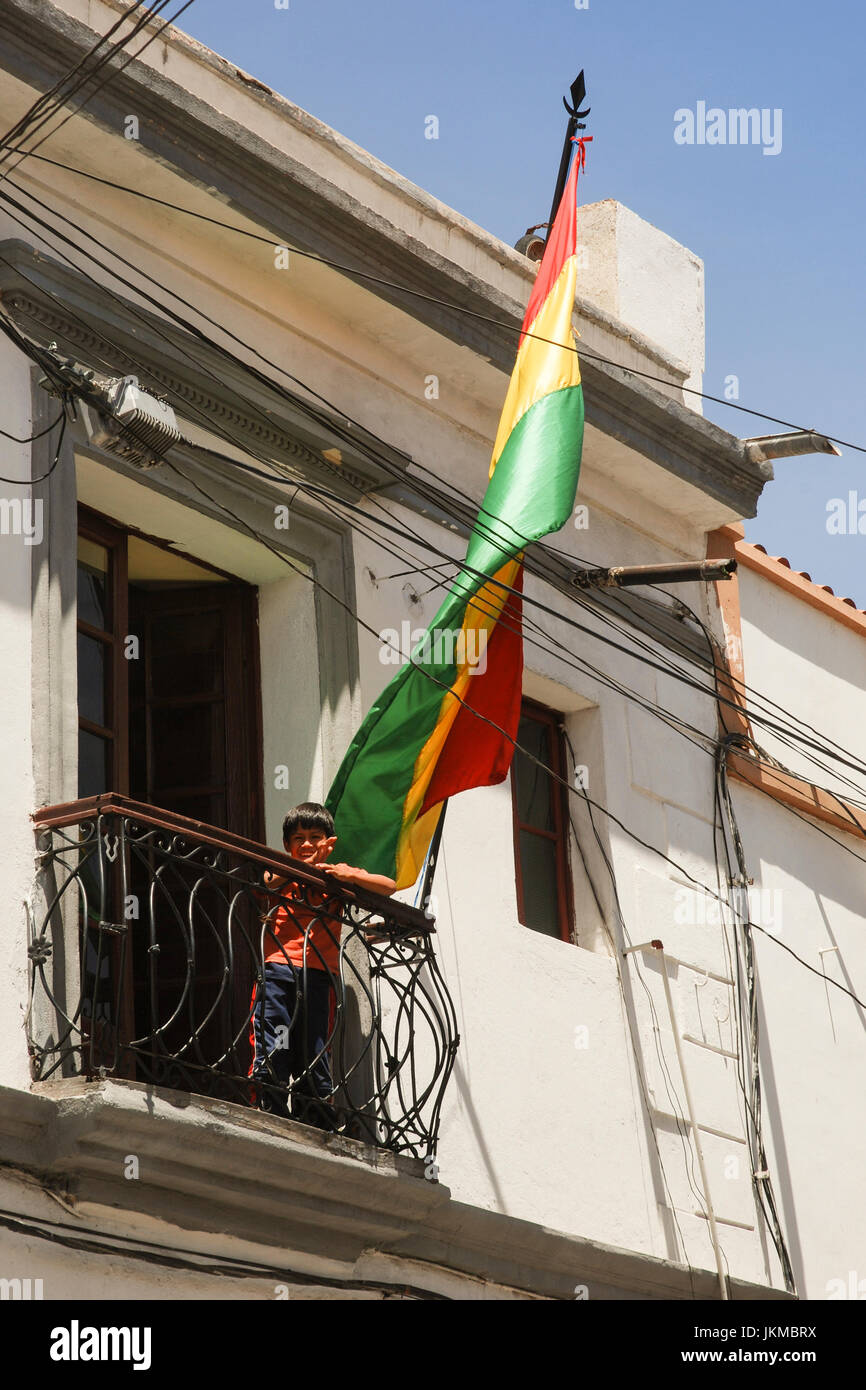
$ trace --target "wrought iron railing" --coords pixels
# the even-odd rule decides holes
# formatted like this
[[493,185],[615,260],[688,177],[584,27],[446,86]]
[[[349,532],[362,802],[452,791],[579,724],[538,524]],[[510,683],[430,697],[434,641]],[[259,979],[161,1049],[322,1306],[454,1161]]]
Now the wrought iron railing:
[[60,1075],[111,1076],[238,1101],[421,1158],[435,1155],[441,1105],[458,1044],[454,1008],[434,953],[434,924],[425,914],[400,903],[345,885],[282,854],[227,832],[112,794],[43,809],[36,815],[41,903],[29,947],[31,986],[27,1033],[34,1080]]

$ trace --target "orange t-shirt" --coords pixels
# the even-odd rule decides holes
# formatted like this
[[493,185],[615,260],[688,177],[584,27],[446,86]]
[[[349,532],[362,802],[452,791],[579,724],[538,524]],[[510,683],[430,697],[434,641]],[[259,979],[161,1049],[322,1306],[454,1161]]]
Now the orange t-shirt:
[[299,968],[329,970],[335,977],[338,973],[340,936],[342,927],[340,901],[325,894],[305,890],[296,882],[288,882],[279,891],[267,895],[268,908],[263,930],[264,963],[290,963]]

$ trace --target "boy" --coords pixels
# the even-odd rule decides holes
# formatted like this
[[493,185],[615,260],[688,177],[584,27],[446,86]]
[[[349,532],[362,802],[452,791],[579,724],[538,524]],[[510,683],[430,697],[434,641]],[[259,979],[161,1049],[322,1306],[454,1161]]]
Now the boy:
[[[341,924],[341,900],[301,884],[287,875],[266,872],[264,881],[271,894],[262,923],[264,982],[260,992],[253,989],[251,1037],[254,1053],[249,1076],[287,1086],[293,1075],[296,1079],[293,1113],[303,1121],[325,1129],[331,1128],[332,1112],[326,1103],[333,1089],[328,1058],[332,989],[338,980]],[[321,871],[334,880],[389,896],[396,890],[395,880],[341,863],[326,863],[337,842],[332,814],[319,803],[306,802],[290,809],[283,823],[283,840],[287,855]],[[263,1107],[288,1116],[287,1098],[264,1094]]]

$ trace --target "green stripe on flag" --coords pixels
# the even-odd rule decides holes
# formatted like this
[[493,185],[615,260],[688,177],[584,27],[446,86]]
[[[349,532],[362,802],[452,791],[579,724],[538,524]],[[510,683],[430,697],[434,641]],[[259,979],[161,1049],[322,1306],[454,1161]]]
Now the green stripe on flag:
[[[577,485],[584,417],[582,386],[577,385],[548,394],[530,408],[511,432],[489,483],[463,566],[427,632],[459,631],[468,602],[499,569],[522,550],[527,542],[559,529],[571,515]],[[444,697],[457,675],[455,662],[428,660],[402,667],[371,708],[349,748],[328,795],[327,804],[335,818],[339,859],[394,878],[404,803],[412,783],[416,760],[437,722]]]

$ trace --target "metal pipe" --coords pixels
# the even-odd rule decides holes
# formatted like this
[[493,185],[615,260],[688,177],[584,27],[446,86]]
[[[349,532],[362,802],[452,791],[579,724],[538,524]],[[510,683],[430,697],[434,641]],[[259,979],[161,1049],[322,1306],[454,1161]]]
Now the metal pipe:
[[754,437],[743,441],[746,456],[749,461],[755,463],[776,459],[822,453],[841,456],[841,452],[830,438],[815,431],[793,431],[793,432]]
[[587,569],[576,572],[572,581],[576,587],[623,588],[649,584],[699,582],[720,582],[732,578],[737,568],[737,561],[733,558],[717,560],[706,560],[687,562]]

